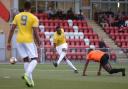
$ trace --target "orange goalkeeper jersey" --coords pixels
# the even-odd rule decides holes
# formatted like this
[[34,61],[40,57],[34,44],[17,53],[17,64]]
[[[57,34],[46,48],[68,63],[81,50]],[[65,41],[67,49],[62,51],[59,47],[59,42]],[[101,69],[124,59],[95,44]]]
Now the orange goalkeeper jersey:
[[100,62],[100,61],[102,57],[102,56],[106,53],[99,50],[94,50],[90,52],[87,54],[87,55],[86,59],[88,60],[97,61],[95,62]]

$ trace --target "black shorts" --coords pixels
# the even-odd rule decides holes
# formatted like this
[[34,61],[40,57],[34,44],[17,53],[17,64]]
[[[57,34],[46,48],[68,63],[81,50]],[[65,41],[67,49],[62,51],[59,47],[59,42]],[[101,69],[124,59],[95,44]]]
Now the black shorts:
[[101,65],[106,65],[107,64],[109,59],[109,55],[108,54],[104,54],[101,59],[100,61]]

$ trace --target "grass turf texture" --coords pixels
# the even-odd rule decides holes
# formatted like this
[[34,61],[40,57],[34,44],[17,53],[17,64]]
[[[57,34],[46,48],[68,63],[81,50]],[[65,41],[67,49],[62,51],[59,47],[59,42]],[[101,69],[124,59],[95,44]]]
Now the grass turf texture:
[[[59,67],[55,68],[54,68],[52,64],[38,64],[35,71],[34,71],[33,75],[35,83],[35,85],[32,89],[127,89],[128,87],[128,64],[123,64],[123,67],[127,68],[126,69],[126,76],[124,77],[121,76],[121,73],[110,75],[103,70],[102,69],[102,74],[103,75],[99,76],[96,75],[98,66],[97,64],[89,64],[87,72],[88,76],[82,76],[81,77],[84,64],[76,64],[77,69],[78,67],[79,72],[80,73],[76,74],[66,65],[60,65]],[[26,86],[24,81],[21,78],[24,72],[22,64],[11,65],[9,64],[0,64],[0,89],[30,89]],[[122,67],[122,65],[118,64],[113,64],[112,66],[117,68]]]

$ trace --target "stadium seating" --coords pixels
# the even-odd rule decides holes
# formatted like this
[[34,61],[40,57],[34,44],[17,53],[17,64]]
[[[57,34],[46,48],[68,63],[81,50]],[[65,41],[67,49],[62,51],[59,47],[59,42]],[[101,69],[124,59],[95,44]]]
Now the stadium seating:
[[[115,44],[119,47],[124,48],[128,48],[128,39],[127,41],[128,37],[128,27],[122,27],[120,31],[120,28],[116,27],[105,27],[104,30],[110,37],[110,38],[114,40]],[[124,52],[126,52],[125,49]]]
[[[44,33],[40,35],[44,35],[42,37],[43,40],[44,38],[44,43],[45,53],[46,59],[51,61],[57,59],[58,56],[57,55],[53,55],[52,50],[53,41],[52,43],[53,37],[53,33],[55,32],[55,28],[58,24],[59,25],[64,28],[65,35],[67,40],[68,46],[69,47],[67,56],[69,59],[76,60],[78,59],[81,60],[85,59],[86,52],[86,48],[88,48],[91,46],[89,45],[94,45],[97,49],[99,46],[99,38],[97,34],[93,31],[92,27],[91,27],[87,25],[87,21],[85,20],[67,20],[53,19],[55,20],[51,19],[48,19],[46,15],[48,14],[35,14],[39,19],[40,23],[42,23],[44,27]],[[109,31],[108,29],[105,31]],[[72,23],[72,24],[70,23],[71,21]],[[46,17],[43,17],[44,16]]]

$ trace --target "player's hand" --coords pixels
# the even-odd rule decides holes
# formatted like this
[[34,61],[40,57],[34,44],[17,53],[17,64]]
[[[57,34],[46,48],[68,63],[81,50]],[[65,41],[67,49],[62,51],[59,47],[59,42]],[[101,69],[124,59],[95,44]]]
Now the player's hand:
[[100,76],[101,74],[101,72],[97,72],[97,76]]
[[7,50],[11,50],[11,44],[8,43],[7,46]]

